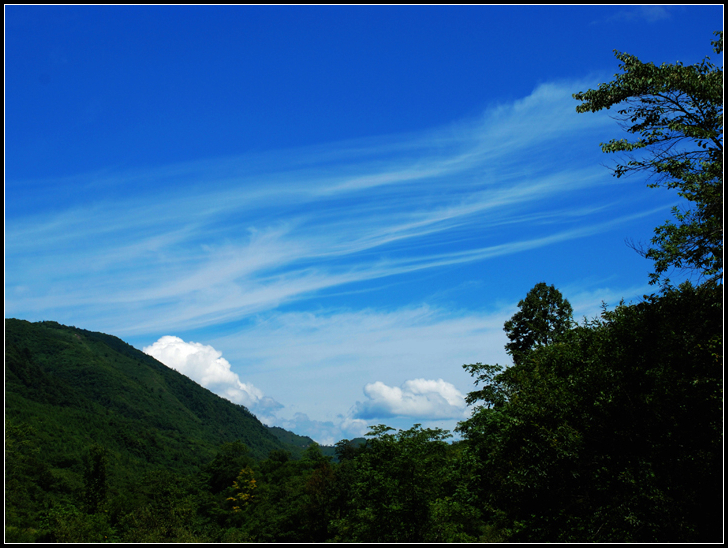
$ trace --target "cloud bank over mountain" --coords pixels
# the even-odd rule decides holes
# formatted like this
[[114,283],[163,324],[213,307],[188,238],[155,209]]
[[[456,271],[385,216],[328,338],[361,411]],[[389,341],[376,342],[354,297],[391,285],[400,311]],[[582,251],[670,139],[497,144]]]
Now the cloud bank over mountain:
[[261,421],[269,423],[271,414],[283,406],[271,398],[264,396],[263,392],[250,383],[242,383],[237,373],[232,372],[230,363],[222,357],[222,353],[211,346],[195,342],[186,342],[177,336],[163,336],[153,344],[143,348],[144,352],[169,367],[181,373],[199,384],[231,402],[243,405],[252,411]]
[[391,387],[380,381],[366,384],[362,390],[367,398],[364,402],[356,402],[347,415],[339,415],[337,421],[313,421],[306,413],[297,412],[290,418],[277,417],[276,412],[286,406],[267,396],[251,383],[241,381],[239,375],[231,370],[231,364],[214,347],[196,342],[187,342],[177,336],[163,336],[153,344],[143,348],[144,352],[169,367],[179,372],[225,399],[243,405],[252,411],[264,423],[283,427],[296,432],[304,432],[320,443],[331,445],[343,437],[355,437],[365,435],[370,423],[380,419],[399,417],[436,420],[465,418],[467,412],[464,395],[450,383],[443,380],[412,379],[403,383],[401,387]]

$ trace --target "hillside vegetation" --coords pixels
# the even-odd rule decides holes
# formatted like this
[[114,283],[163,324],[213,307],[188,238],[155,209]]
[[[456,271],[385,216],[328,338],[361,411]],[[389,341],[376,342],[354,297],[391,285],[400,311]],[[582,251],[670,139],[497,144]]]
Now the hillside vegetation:
[[33,541],[321,542],[326,540],[368,542],[589,540],[594,541],[714,541],[721,536],[722,428],[722,286],[709,283],[695,288],[688,284],[603,313],[602,317],[579,325],[563,319],[553,331],[545,344],[517,323],[530,314],[544,319],[542,310],[557,310],[554,299],[569,307],[558,291],[537,285],[506,327],[513,340],[514,366],[474,364],[465,366],[482,386],[467,396],[475,411],[459,426],[465,440],[448,444],[449,432],[419,427],[397,432],[383,425],[373,427],[365,443],[342,440],[335,448],[338,463],[301,437],[276,429],[279,439],[244,408],[227,402],[116,338],[56,324],[6,320],[6,539]]
[[[251,459],[262,460],[274,450],[300,458],[305,448],[316,444],[310,438],[264,425],[244,407],[223,399],[116,337],[50,322],[31,323],[23,320],[5,319],[5,383],[7,524],[38,526],[42,509],[82,499],[85,463],[92,448],[103,447],[109,493],[124,491],[146,474],[164,472],[184,475],[197,474],[217,456],[225,443],[240,442]],[[332,448],[322,448],[325,454],[334,454]]]
[[15,422],[32,422],[42,439],[49,463],[55,464],[57,459],[68,459],[70,447],[92,442],[102,444],[124,461],[139,466],[159,465],[188,472],[214,456],[217,446],[228,441],[241,440],[249,447],[254,458],[264,458],[272,450],[287,447],[244,407],[227,401],[115,337],[49,322],[33,323],[10,319],[5,322],[6,344],[6,417]]

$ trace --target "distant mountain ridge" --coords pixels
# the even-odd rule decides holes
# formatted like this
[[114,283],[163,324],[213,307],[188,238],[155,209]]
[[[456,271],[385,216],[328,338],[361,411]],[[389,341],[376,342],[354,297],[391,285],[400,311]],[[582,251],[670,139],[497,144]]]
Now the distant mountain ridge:
[[[247,409],[222,398],[114,336],[63,325],[50,321],[33,323],[23,320],[5,319],[5,404],[6,420],[31,426],[42,450],[44,459],[54,469],[72,468],[78,471],[83,455],[93,443],[109,450],[116,461],[124,466],[159,467],[190,472],[210,461],[221,444],[238,440],[246,444],[255,458],[264,460],[271,450],[287,450],[297,457],[314,440],[278,428],[265,426]],[[333,453],[333,448],[325,448],[327,453]]]

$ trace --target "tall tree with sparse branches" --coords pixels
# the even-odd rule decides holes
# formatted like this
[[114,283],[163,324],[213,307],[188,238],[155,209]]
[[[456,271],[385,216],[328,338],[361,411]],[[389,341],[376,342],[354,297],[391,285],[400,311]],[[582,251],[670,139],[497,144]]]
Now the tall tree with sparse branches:
[[[635,140],[615,139],[601,145],[603,152],[627,152],[627,162],[616,166],[613,173],[617,177],[636,172],[648,172],[651,178],[649,186],[676,189],[679,195],[688,201],[688,207],[673,207],[675,220],[656,228],[649,248],[640,252],[654,261],[654,271],[650,276],[650,283],[669,282],[665,275],[671,267],[697,271],[701,277],[715,281],[722,279],[723,229],[723,71],[707,58],[697,64],[685,66],[679,62],[657,66],[652,63],[644,63],[632,55],[614,51],[624,73],[615,75],[615,80],[600,85],[598,89],[577,93],[572,96],[582,103],[576,107],[577,112],[593,112],[618,106],[617,117],[625,131],[636,136]],[[723,49],[723,32],[716,31],[717,39],[711,43],[719,55]]]

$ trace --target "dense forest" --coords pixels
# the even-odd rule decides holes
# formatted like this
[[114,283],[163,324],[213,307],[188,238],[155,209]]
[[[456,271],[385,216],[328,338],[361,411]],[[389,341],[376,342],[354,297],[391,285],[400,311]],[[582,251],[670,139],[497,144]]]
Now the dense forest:
[[[537,283],[518,304],[518,311],[504,324],[512,364],[465,364],[476,384],[466,398],[474,413],[458,425],[459,442],[447,431],[420,427],[396,431],[384,425],[372,426],[366,440],[342,440],[328,452],[309,439],[263,426],[246,408],[225,401],[115,337],[49,322],[5,321],[5,453],[6,541],[77,542],[346,542],[571,542],[721,542],[723,534],[723,269],[722,70],[706,60],[696,65],[652,65],[618,52],[623,74],[598,89],[575,94],[579,113],[619,106],[627,131],[639,137],[634,143],[622,138],[603,145],[605,152],[641,152],[614,171],[618,177],[633,171],[655,174],[650,184],[677,191],[691,206],[657,229],[648,249],[636,249],[654,263],[655,294],[602,311],[600,317],[575,321],[570,303],[553,284]],[[692,281],[674,286],[666,276],[674,271],[690,273]],[[722,53],[722,32],[713,48]]]

